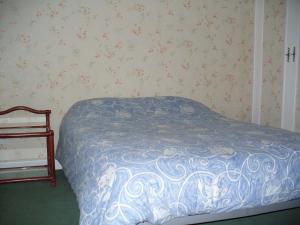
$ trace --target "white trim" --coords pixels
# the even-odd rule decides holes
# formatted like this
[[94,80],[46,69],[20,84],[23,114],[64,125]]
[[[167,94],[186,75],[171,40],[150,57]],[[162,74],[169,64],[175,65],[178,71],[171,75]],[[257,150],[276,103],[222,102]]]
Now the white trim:
[[252,122],[258,124],[262,123],[261,122],[261,109],[262,87],[262,82],[263,60],[263,42],[264,20],[264,0],[255,0],[255,15],[254,20],[255,18],[254,31],[254,45],[253,68],[253,79],[252,102]]
[[285,40],[284,53],[286,53],[289,46],[291,49],[291,54],[293,50],[293,46],[297,47],[296,48],[296,53],[295,62],[292,62],[291,57],[288,63],[285,56],[284,58],[283,93],[282,105],[281,128],[294,131],[295,129],[296,100],[297,94],[297,81],[299,56],[299,47],[300,27],[299,22],[300,0],[287,0],[286,5],[286,13],[285,36]]
[[[8,161],[4,161],[0,162],[0,169],[6,168],[21,167],[25,167],[41,165],[46,165],[47,163],[45,159],[43,160],[39,160],[39,159],[37,160],[32,160]],[[62,169],[62,167],[60,163],[56,160],[55,161],[55,169],[57,170]]]

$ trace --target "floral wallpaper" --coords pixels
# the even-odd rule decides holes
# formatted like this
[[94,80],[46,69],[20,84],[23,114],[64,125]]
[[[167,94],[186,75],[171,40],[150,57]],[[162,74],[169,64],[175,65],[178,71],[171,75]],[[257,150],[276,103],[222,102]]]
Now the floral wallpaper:
[[[64,114],[73,103],[82,99],[110,96],[126,97],[172,95],[187,97],[200,101],[217,111],[229,117],[244,121],[250,121],[251,113],[253,33],[254,0],[175,0],[85,0],[81,1],[61,0],[29,0],[25,1],[11,0],[0,0],[0,103],[1,110],[16,105],[26,105],[39,109],[52,109],[52,122],[57,142],[59,125]],[[6,149],[2,146],[0,150],[0,158],[3,153]],[[20,159],[17,154],[14,159]]]
[[283,77],[284,50],[285,16],[285,0],[265,0],[265,10],[264,31],[263,54],[263,73],[262,94],[261,121],[262,124],[276,127],[280,127],[281,123],[282,99]]

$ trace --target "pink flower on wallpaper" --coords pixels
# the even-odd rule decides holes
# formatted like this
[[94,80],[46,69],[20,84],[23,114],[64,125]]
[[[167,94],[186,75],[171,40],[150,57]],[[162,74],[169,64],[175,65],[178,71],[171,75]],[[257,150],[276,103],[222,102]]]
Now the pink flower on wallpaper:
[[213,80],[210,80],[206,79],[205,82],[205,86],[207,87],[211,87],[213,82],[211,81]]
[[21,34],[19,37],[20,42],[24,43],[25,44],[29,44],[31,40],[31,39],[30,35],[25,34]]
[[43,15],[44,14],[40,11],[42,10],[38,10],[36,13],[36,16],[39,17]]
[[154,49],[153,48],[149,48],[148,51],[148,53],[153,53],[154,51]]
[[52,18],[57,16],[59,13],[57,10],[51,9],[50,12],[50,17],[52,17]]
[[137,4],[136,3],[135,8],[138,12],[144,12],[145,10],[145,6],[142,4]]
[[224,100],[225,102],[230,103],[231,101],[231,94],[229,93],[225,93]]
[[108,33],[104,32],[101,34],[101,38],[107,40],[108,40]]
[[185,40],[184,42],[184,46],[187,48],[191,48],[193,46],[193,42],[189,40]]
[[168,10],[168,13],[166,13],[170,16],[174,16],[174,11],[172,10]]
[[281,110],[281,104],[277,102],[275,106],[275,109],[280,110]]
[[228,22],[231,24],[236,24],[236,18],[232,16],[229,16],[228,18]]
[[170,44],[168,45],[173,44],[174,40],[172,39],[168,39],[167,42],[167,44]]
[[80,81],[84,84],[86,84],[90,83],[90,79],[89,75],[82,73],[81,75],[80,73],[79,79],[80,77]]
[[105,53],[106,58],[110,59],[115,56],[115,53],[112,51],[107,51],[106,55]]
[[162,62],[162,65],[164,69],[164,71],[168,71],[169,67],[167,63]]
[[76,32],[76,36],[80,39],[83,40],[87,38],[87,31],[84,29],[80,28],[80,30],[77,34]]
[[116,17],[116,18],[120,19],[124,19],[124,17],[122,13],[121,12],[117,12]]
[[182,69],[184,69],[186,71],[190,69],[190,64],[188,63],[183,64],[181,65]]
[[276,70],[276,73],[281,74],[282,72],[282,67],[278,67]]
[[101,58],[101,54],[99,52],[97,53],[96,53],[94,57],[97,59],[100,59]]
[[135,69],[136,75],[139,76],[139,77],[144,75],[145,74],[144,69],[137,68],[139,69]]
[[50,65],[49,61],[44,61],[43,66],[46,68],[50,69]]
[[44,86],[40,83],[39,82],[36,86],[36,88],[37,90],[42,88]]
[[125,44],[121,41],[119,41],[115,46],[115,48],[120,49],[122,49],[124,45]]
[[173,79],[174,76],[169,72],[167,74],[167,78],[172,79]]
[[60,0],[59,4],[58,5],[58,6],[63,8],[67,5],[65,5],[65,0]]
[[134,88],[132,97],[140,97],[141,95],[140,91],[139,91],[135,89]]
[[132,28],[133,35],[134,33],[137,37],[138,36],[142,34],[142,31],[141,26],[140,26],[136,24],[135,24],[133,30]]
[[117,85],[122,85],[124,83],[118,78],[117,78],[114,83]]
[[83,15],[86,16],[91,14],[90,9],[89,7],[82,6],[81,5],[80,10],[79,12]]
[[58,44],[61,46],[67,46],[67,41],[63,39],[60,39]]
[[69,72],[66,70],[64,70],[60,72],[59,71],[58,76],[59,78],[64,79],[64,75],[65,75]]
[[231,37],[227,35],[227,38],[225,40],[226,44],[230,46],[232,45],[233,41],[232,42],[232,37]]
[[167,52],[167,48],[163,46],[160,46],[159,51],[160,54],[163,54]]
[[270,55],[267,59],[266,63],[269,64],[273,65],[272,64],[272,57]]
[[25,70],[23,69],[27,68],[28,64],[26,60],[20,60],[20,61],[16,63],[16,67],[21,70]]
[[214,23],[210,20],[207,18],[205,18],[205,24],[206,28],[211,28],[211,27]]
[[53,81],[53,80],[48,81],[50,82],[49,86],[51,90],[52,89],[56,88],[59,84],[60,83],[56,80]]
[[191,8],[192,6],[192,1],[190,0],[184,0],[183,4],[185,8]]
[[230,82],[230,83],[235,81],[235,75],[231,74],[226,74],[226,76],[225,80],[229,82]]

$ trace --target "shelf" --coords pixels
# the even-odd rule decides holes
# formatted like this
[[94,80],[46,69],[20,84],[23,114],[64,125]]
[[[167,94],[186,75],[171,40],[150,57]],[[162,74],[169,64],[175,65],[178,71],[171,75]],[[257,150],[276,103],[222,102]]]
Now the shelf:
[[6,184],[20,182],[43,181],[50,181],[52,186],[55,187],[56,185],[55,167],[54,154],[54,133],[51,129],[50,122],[50,116],[51,110],[38,110],[34,109],[24,106],[16,106],[9,109],[2,111],[0,111],[0,115],[6,115],[12,112],[21,110],[33,113],[34,114],[45,114],[45,124],[32,126],[8,126],[0,127],[1,132],[6,129],[13,129],[18,131],[20,129],[34,129],[38,128],[39,129],[44,128],[46,131],[30,132],[18,132],[0,133],[0,139],[17,138],[30,138],[45,137],[47,145],[47,156],[46,165],[38,165],[26,167],[18,167],[4,168],[0,168],[0,171],[15,170],[19,170],[23,172],[25,169],[29,169],[46,168],[47,170],[47,176],[42,176],[24,177],[18,178],[18,177],[6,179],[0,179],[0,184]]

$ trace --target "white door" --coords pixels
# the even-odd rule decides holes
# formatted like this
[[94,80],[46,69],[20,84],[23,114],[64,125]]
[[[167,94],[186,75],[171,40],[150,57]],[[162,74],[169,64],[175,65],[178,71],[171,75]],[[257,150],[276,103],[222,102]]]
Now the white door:
[[[298,89],[297,81],[299,70],[299,59],[300,25],[300,0],[287,0],[286,8],[286,17],[285,40],[285,48],[283,88],[282,112],[281,121],[281,127],[285,129],[294,131],[296,127],[296,118],[299,125],[300,125],[300,115],[298,115],[300,112],[300,100],[297,96],[297,92],[299,92],[300,86]],[[298,104],[299,101],[299,106],[297,106]]]

